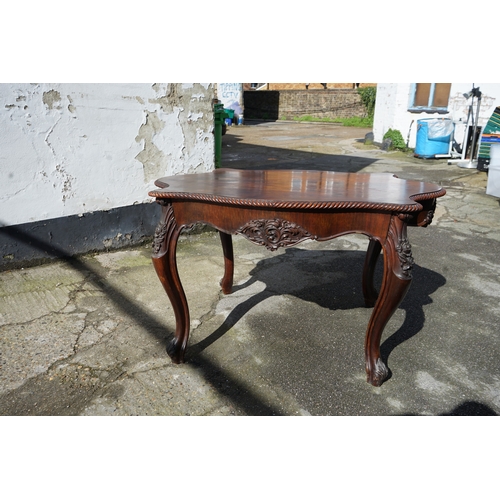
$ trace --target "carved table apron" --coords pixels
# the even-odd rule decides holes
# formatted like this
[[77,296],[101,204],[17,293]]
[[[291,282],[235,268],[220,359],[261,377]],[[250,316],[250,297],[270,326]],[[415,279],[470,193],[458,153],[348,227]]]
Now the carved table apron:
[[[224,293],[231,293],[234,267],[231,234],[238,234],[271,250],[296,244],[306,239],[327,240],[348,233],[362,233],[370,238],[363,271],[362,286],[366,307],[374,307],[365,335],[365,353],[367,381],[377,387],[388,377],[388,369],[380,357],[380,339],[385,326],[403,299],[411,283],[413,259],[407,235],[407,226],[426,226],[431,223],[437,198],[445,194],[445,190],[436,184],[400,179],[389,173],[351,173],[318,171],[218,169],[208,173],[178,175],[159,179],[154,183],[160,188],[149,193],[163,207],[162,216],[154,237],[152,258],[156,272],[173,306],[176,323],[175,334],[167,350],[174,363],[183,363],[190,329],[189,308],[177,269],[176,256],[177,241],[182,229],[197,223],[205,223],[217,229],[221,238],[225,268],[221,286]],[[375,265],[383,249],[384,269],[380,292],[376,291],[373,281]]]

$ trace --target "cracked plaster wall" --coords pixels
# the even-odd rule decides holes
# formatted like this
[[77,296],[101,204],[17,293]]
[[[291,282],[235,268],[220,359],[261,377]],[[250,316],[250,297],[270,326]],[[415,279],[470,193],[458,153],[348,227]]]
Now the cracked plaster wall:
[[212,100],[215,96],[214,84],[176,83],[142,84],[23,84],[1,83],[0,88],[0,222],[0,227],[121,207],[151,201],[147,194],[158,177],[186,172],[190,173],[209,171],[214,168],[214,150]]
[[[417,127],[417,120],[433,118],[450,118],[456,123],[455,138],[459,144],[463,141],[468,111],[471,100],[464,99],[463,94],[471,90],[472,83],[452,83],[450,93],[448,108],[448,113],[444,114],[426,113],[417,113],[408,111],[411,89],[411,83],[378,83],[377,88],[377,96],[373,129],[375,141],[381,143],[384,135],[390,128],[399,130],[406,142],[409,130],[410,132],[409,147],[413,149],[416,145]],[[485,126],[496,106],[500,106],[500,83],[475,83],[474,87],[480,87],[482,98],[479,116],[479,126]],[[477,101],[474,100],[474,114],[476,111]],[[463,126],[459,125],[461,119]]]

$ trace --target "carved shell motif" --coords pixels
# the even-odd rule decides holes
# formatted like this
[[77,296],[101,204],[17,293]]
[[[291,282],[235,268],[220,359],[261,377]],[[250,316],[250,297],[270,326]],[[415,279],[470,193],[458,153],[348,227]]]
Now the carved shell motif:
[[306,239],[313,239],[317,238],[303,228],[296,224],[279,218],[274,219],[263,219],[253,220],[247,223],[240,228],[237,233],[241,234],[251,241],[259,245],[264,246],[273,252],[279,248],[294,245]]

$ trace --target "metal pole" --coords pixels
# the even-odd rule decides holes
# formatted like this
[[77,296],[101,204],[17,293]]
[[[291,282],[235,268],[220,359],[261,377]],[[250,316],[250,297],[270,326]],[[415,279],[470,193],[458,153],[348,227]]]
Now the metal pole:
[[477,127],[479,119],[479,115],[481,100],[481,94],[479,94],[477,101],[477,107],[476,114],[474,122],[473,133],[471,148],[470,161],[473,162],[474,160],[474,152],[477,140]]
[[[474,150],[477,142],[476,138],[476,134],[477,126],[479,119],[479,114],[481,102],[481,98],[482,94],[478,88],[473,87],[472,92],[472,98],[477,97],[477,107],[476,116],[472,118],[472,135],[471,150],[470,157],[468,161],[458,162],[457,165],[462,168],[467,168],[471,169],[473,168],[477,168],[477,164],[474,163]],[[471,112],[474,105],[471,102]],[[466,147],[466,142],[462,148]],[[465,153],[464,156],[465,159]]]

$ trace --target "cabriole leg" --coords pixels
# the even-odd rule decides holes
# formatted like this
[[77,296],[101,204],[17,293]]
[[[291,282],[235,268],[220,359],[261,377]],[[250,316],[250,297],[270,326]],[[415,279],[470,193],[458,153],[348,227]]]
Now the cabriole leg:
[[162,217],[156,229],[154,237],[152,261],[157,274],[168,296],[173,307],[176,321],[176,327],[174,338],[167,347],[167,351],[173,362],[177,364],[184,362],[184,355],[188,341],[190,324],[189,310],[185,294],[179,277],[176,260],[176,250],[178,238],[182,229],[177,224],[171,203],[161,200],[156,200],[163,206]]
[[391,220],[387,238],[383,245],[384,255],[384,271],[381,289],[368,325],[365,341],[365,352],[367,381],[374,386],[380,386],[388,376],[388,369],[380,357],[380,341],[383,330],[405,296],[411,283],[413,260],[411,253],[411,246],[407,238],[405,222],[394,215]]

